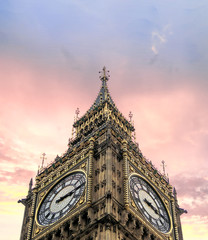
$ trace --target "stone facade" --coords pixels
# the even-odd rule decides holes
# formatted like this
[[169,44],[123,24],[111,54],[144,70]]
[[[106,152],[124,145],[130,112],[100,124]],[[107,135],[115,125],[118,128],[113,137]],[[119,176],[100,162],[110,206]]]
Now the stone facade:
[[[180,220],[180,216],[183,212],[178,205],[175,189],[169,183],[167,177],[159,173],[152,164],[143,155],[133,137],[134,133],[134,128],[131,122],[126,120],[116,107],[109,93],[107,86],[108,75],[104,67],[101,78],[102,84],[100,91],[93,105],[85,115],[74,123],[75,135],[69,142],[69,147],[66,153],[61,157],[57,157],[51,165],[43,169],[37,174],[34,188],[30,185],[28,196],[24,199],[20,200],[25,206],[25,211],[20,240],[56,240],[60,239],[64,240],[68,239],[85,240],[159,240],[183,240]],[[42,225],[39,220],[39,215],[40,207],[46,197],[59,182],[65,177],[78,172],[83,172],[86,176],[86,181],[84,191],[70,211],[52,224]],[[161,232],[150,223],[138,207],[137,204],[130,191],[129,180],[132,175],[141,177],[152,187],[163,204],[168,216],[170,226],[167,232]],[[153,210],[159,215],[151,203],[146,200],[150,208],[150,212]],[[66,195],[61,198],[66,198],[71,194]],[[73,196],[68,198],[73,200]]]

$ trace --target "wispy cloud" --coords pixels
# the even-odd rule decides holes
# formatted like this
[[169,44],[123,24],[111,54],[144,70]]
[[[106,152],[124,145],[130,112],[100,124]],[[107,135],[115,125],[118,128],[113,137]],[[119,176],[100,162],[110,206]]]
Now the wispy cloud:
[[[182,206],[188,210],[188,216],[191,217],[197,216],[200,218],[204,219],[204,217],[208,216],[208,207],[207,209],[208,201],[208,186],[207,173],[208,169],[204,169],[204,170],[199,171],[197,175],[194,176],[189,173],[182,173],[175,176],[174,176],[172,180],[177,189],[179,198]],[[208,223],[208,218],[207,221]]]
[[161,31],[157,30],[153,31],[151,35],[152,39],[152,44],[151,49],[152,51],[155,55],[159,54],[159,51],[162,45],[166,43],[168,40],[168,36],[172,34],[171,28],[172,27],[168,24],[164,26]]
[[9,184],[15,183],[16,184],[26,184],[24,183],[28,181],[33,175],[34,177],[34,171],[27,170],[22,168],[15,168],[14,171],[8,171],[0,170],[0,180],[1,182],[5,182]]

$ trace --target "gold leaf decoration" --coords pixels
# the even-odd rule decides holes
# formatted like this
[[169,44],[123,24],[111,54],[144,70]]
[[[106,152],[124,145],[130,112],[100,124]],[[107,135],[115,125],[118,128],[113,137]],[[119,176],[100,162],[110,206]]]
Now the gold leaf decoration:
[[132,206],[135,208],[136,208],[136,206],[134,202],[135,201],[131,201]]
[[81,166],[82,170],[83,169],[86,167],[86,163],[83,163]]
[[46,193],[46,191],[44,191],[40,193],[39,197],[39,201],[41,201],[41,200],[44,196]]
[[130,171],[133,172],[134,172],[134,169],[131,165],[130,167]]
[[40,228],[37,227],[35,233],[36,234],[38,234],[40,232]]

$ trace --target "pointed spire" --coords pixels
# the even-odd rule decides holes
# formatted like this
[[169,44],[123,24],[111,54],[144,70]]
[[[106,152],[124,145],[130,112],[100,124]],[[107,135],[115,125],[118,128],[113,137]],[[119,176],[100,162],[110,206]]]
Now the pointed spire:
[[102,85],[97,97],[94,103],[90,109],[88,110],[90,111],[95,108],[99,105],[103,103],[104,101],[108,101],[110,103],[115,107],[116,107],[114,102],[113,101],[111,97],[107,86],[107,81],[109,80],[110,74],[109,76],[109,71],[105,69],[107,68],[105,67],[103,67],[103,70],[98,73],[100,73],[100,77],[99,77],[102,82]]
[[176,200],[177,198],[177,193],[175,187],[173,189],[173,195]]
[[29,184],[29,189],[28,193],[31,193],[32,189],[33,181],[32,177]]

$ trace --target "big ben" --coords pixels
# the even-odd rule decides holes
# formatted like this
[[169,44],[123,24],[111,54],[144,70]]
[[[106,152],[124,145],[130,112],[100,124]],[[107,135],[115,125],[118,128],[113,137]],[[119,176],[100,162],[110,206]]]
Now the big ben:
[[109,77],[108,73],[104,67],[100,77],[102,84],[96,99],[91,107],[81,118],[77,118],[73,126],[75,133],[74,137],[69,140],[68,149],[61,157],[57,156],[49,166],[40,170],[36,176],[34,187],[30,181],[28,196],[20,201],[25,205],[25,211],[20,240],[56,240],[60,239],[93,240],[183,240],[180,217],[184,210],[179,207],[175,188],[170,184],[166,176],[158,171],[151,162],[144,157],[133,136],[135,130],[132,122],[127,120],[117,108],[109,92],[107,84]]

